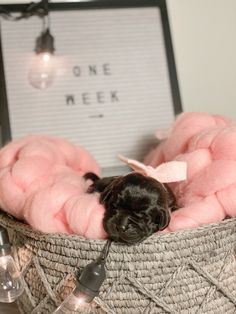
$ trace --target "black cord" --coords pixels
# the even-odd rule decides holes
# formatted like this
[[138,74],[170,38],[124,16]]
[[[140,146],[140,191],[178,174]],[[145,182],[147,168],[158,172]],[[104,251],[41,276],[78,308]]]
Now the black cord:
[[29,3],[25,8],[25,9],[21,11],[21,13],[17,15],[13,14],[7,10],[2,6],[0,6],[0,14],[4,19],[12,21],[18,21],[22,19],[26,19],[31,17],[33,16],[37,16],[41,18],[46,17],[44,16],[48,15],[48,0],[40,0],[42,1],[36,3],[34,2]]
[[109,253],[109,251],[111,244],[112,240],[110,239],[108,239],[99,257],[99,259],[100,259],[105,262],[107,257]]

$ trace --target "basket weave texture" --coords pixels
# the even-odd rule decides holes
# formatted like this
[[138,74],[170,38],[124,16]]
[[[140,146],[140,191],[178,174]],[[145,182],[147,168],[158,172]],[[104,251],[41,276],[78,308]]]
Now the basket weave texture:
[[[217,314],[236,313],[236,219],[226,219],[225,221],[190,230],[152,236],[142,243],[134,246],[128,246],[112,243],[106,265],[107,271],[107,278],[102,287],[99,295],[90,309],[83,309],[81,313],[137,314],[142,313],[192,313],[196,314],[207,313]],[[97,258],[106,241],[101,240],[89,240],[74,235],[46,234],[32,230],[29,226],[17,221],[0,211],[0,224],[8,229],[14,249],[14,253],[18,266],[22,270],[25,283],[25,291],[18,301],[18,307],[23,314],[36,313],[46,314],[52,312],[71,291],[74,285],[75,278],[88,263]]]

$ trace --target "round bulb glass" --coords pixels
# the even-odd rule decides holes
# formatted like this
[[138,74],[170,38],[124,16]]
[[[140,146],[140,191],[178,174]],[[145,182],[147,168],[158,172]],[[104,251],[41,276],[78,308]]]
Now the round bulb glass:
[[56,70],[54,57],[52,53],[46,52],[42,52],[34,55],[33,58],[28,75],[28,78],[31,85],[36,88],[39,89],[43,90],[51,86],[54,80],[56,74]]
[[55,314],[70,314],[75,312],[78,313],[80,308],[82,312],[80,313],[83,313],[83,309],[87,308],[89,307],[89,303],[86,302],[86,296],[82,294],[77,296],[72,293],[62,302],[62,304],[52,313]]
[[6,255],[8,256],[1,256],[0,259],[0,302],[9,303],[11,303],[15,301],[22,293],[24,289],[24,286],[23,281],[19,272],[16,267],[15,263],[11,255]]

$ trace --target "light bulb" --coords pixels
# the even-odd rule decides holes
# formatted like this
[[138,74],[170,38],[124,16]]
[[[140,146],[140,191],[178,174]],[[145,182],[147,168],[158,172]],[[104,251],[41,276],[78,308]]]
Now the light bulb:
[[17,269],[15,262],[11,255],[11,248],[7,232],[5,228],[0,227],[0,302],[9,303],[14,302],[22,293],[24,289],[23,281],[19,272]]
[[36,45],[35,50],[36,54],[33,57],[30,67],[29,71],[28,76],[29,81],[32,86],[38,89],[45,89],[50,86],[51,86],[53,82],[56,75],[56,67],[55,58],[53,54],[55,50],[54,45],[54,39],[50,32],[49,28],[46,28],[36,39]]
[[39,89],[43,90],[51,86],[55,78],[56,74],[56,70],[54,56],[49,52],[42,52],[34,55],[33,58],[28,75],[28,78],[31,85],[36,88]]
[[89,302],[87,302],[86,297],[86,295],[82,294],[77,294],[76,289],[76,287],[74,290],[62,303],[53,313],[54,314],[70,314],[77,311],[81,309],[82,310],[89,307]]
[[87,265],[86,265],[77,281],[76,286],[74,290],[52,314],[70,314],[77,311],[85,309],[87,307],[91,307],[91,303],[93,300],[99,293],[100,288],[106,278],[105,265],[106,260],[111,242],[112,241],[108,240],[101,253],[99,257],[94,261]]
[[70,294],[56,310],[53,314],[68,314],[81,308],[89,307],[87,306],[93,301],[94,297],[98,295],[101,286],[106,277],[105,270],[105,260],[102,258],[98,258],[97,260],[87,265],[83,270],[76,284],[76,286],[72,293]]
[[9,256],[4,256],[0,257],[0,302],[9,303],[14,302],[22,293],[24,289],[24,285],[20,274],[17,269],[14,261],[11,255],[7,255]]

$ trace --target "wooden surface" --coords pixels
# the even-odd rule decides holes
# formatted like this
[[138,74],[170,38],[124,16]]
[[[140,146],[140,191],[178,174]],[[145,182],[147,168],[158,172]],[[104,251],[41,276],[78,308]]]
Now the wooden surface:
[[16,304],[8,304],[0,303],[0,314],[20,314],[19,310],[17,308]]

